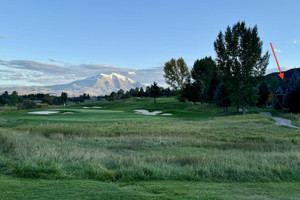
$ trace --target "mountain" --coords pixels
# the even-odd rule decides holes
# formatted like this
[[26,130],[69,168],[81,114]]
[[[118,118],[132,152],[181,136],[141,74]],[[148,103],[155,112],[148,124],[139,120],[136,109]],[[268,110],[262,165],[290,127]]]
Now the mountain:
[[3,88],[0,89],[0,92],[9,91],[7,92],[17,91],[20,95],[34,93],[45,93],[53,95],[59,95],[63,92],[67,92],[69,96],[78,96],[84,93],[90,94],[92,96],[106,95],[114,91],[121,89],[125,91],[138,87],[139,88],[144,86],[142,84],[122,75],[116,73],[108,74],[101,74],[81,80],[79,80],[66,84],[46,86],[41,86],[43,87],[36,86]]
[[[290,69],[286,71],[283,71],[284,75],[284,79],[287,79],[288,80],[292,78],[294,74],[295,75],[296,75],[297,77],[300,72],[300,68],[292,68],[294,69]],[[281,80],[282,79],[278,76],[279,72],[275,72],[268,74],[264,77],[275,77],[279,79],[277,80]]]
[[300,80],[300,68],[294,68],[286,71],[282,71],[284,72],[284,78],[283,80],[278,76],[279,72],[276,72],[265,75],[264,79],[265,83],[267,83],[272,90],[275,90],[276,86],[280,83],[285,82],[289,83],[290,82],[294,82],[294,80]]

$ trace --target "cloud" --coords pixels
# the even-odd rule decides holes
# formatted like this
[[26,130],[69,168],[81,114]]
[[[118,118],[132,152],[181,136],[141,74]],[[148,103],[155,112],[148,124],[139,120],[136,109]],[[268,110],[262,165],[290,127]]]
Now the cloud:
[[7,81],[20,80],[24,80],[25,78],[24,74],[18,71],[6,70],[1,70],[0,73],[0,77],[1,81]]
[[300,39],[295,39],[294,41],[293,39],[293,44],[295,44],[300,43]]
[[0,35],[0,39],[8,39],[9,37],[10,36],[4,35]]
[[22,60],[14,60],[8,61],[4,60],[0,60],[0,65],[1,65],[12,68],[21,70],[22,69],[36,71],[53,74],[60,74],[65,72],[66,70],[66,68],[62,66],[52,64],[44,63],[36,61]]
[[0,73],[13,73],[15,71],[11,70],[0,69]]
[[275,52],[281,53],[282,51],[278,49],[274,49]]
[[156,67],[145,69],[136,70],[136,74],[129,78],[133,78],[131,79],[144,83],[145,85],[149,85],[153,83],[154,81],[158,83],[158,85],[162,86],[166,86],[166,84],[163,75],[163,66],[158,66],[160,67]]
[[[279,73],[279,72],[278,68],[267,68],[266,74],[277,72],[275,73]],[[281,66],[281,71],[283,71],[283,72],[288,70],[296,68],[295,66],[283,66],[282,68]]]
[[54,62],[60,63],[62,61],[55,59],[48,59],[49,61]]
[[6,76],[5,80],[15,80],[17,72],[18,78],[26,80],[26,82],[31,82],[36,85],[44,85],[44,86],[60,84],[69,83],[73,81],[82,79],[102,73],[106,74],[117,73],[128,77],[134,80],[142,83],[147,85],[153,83],[155,80],[159,85],[164,86],[165,84],[163,73],[163,66],[146,69],[133,69],[117,67],[103,64],[85,64],[75,65],[63,63],[64,62],[47,63],[30,60],[0,60],[0,65],[6,67],[7,71],[3,71],[2,75],[0,78]]
[[281,67],[282,71],[285,71],[296,68],[295,66],[285,66]]

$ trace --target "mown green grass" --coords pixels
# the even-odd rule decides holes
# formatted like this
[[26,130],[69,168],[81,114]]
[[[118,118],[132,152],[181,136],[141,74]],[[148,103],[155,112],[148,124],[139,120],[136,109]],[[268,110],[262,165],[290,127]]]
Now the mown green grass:
[[278,200],[298,200],[300,196],[299,190],[300,186],[300,182],[274,183],[209,183],[178,181],[155,181],[123,182],[114,183],[85,180],[44,180],[22,179],[11,178],[4,176],[0,176],[0,199],[22,199],[26,200],[39,199],[63,199],[67,200],[80,199],[94,199],[109,200],[113,199],[134,200],[152,199],[153,200],[185,200],[183,199],[192,200],[200,199],[211,200],[230,200],[234,199],[245,200],[263,200],[267,199]]
[[[19,178],[32,179],[32,185],[35,179],[59,180],[66,180],[59,183],[71,185],[77,181],[103,181],[112,183],[101,183],[103,188],[116,187],[120,184],[139,182],[153,184],[153,188],[169,183],[177,185],[166,189],[172,191],[179,187],[177,180],[192,185],[192,181],[202,186],[200,182],[212,183],[212,188],[222,186],[216,183],[247,185],[251,183],[258,186],[264,183],[293,184],[288,182],[298,182],[300,178],[300,130],[284,127],[275,126],[274,121],[256,113],[260,110],[256,108],[250,108],[250,114],[244,116],[236,114],[225,116],[220,109],[211,104],[195,105],[188,103],[180,103],[172,98],[158,98],[158,104],[154,104],[152,98],[133,98],[122,101],[97,103],[83,106],[102,106],[104,109],[82,109],[83,105],[72,106],[65,108],[47,108],[64,112],[73,112],[73,114],[56,114],[43,116],[28,114],[28,111],[2,111],[0,118],[0,174],[17,178],[7,180],[23,181]],[[134,109],[160,110],[173,114],[173,116],[149,116],[134,114]],[[276,191],[270,192],[274,189],[267,188],[264,192],[275,197]],[[146,185],[142,184],[134,190],[145,190]],[[219,195],[211,197],[213,199],[222,199]],[[169,199],[166,194],[159,198]],[[130,188],[128,194],[135,194]],[[230,112],[234,112],[235,108],[230,108]],[[190,192],[194,194],[199,194],[194,191]],[[93,184],[96,182],[84,182]]]
[[[190,103],[179,103],[173,98],[158,98],[158,104],[154,104],[152,98],[133,98],[120,101],[110,102],[106,102],[101,104],[97,104],[77,105],[65,108],[50,108],[45,110],[59,110],[65,112],[76,112],[77,115],[71,115],[66,116],[61,114],[45,115],[28,115],[27,111],[14,111],[3,113],[2,114],[4,117],[10,119],[10,118],[17,119],[54,121],[61,121],[92,122],[114,121],[151,120],[151,117],[142,115],[136,115],[133,110],[138,109],[146,109],[150,111],[159,110],[169,113],[175,114],[171,119],[190,120],[205,120],[214,118],[216,116],[223,114],[218,111],[220,110],[213,105],[207,104],[204,106],[194,106]],[[104,107],[101,109],[83,109],[83,107],[88,106],[95,106],[95,105]],[[155,119],[160,118],[169,118],[166,116],[155,116]],[[42,109],[37,109],[33,111],[41,110]]]

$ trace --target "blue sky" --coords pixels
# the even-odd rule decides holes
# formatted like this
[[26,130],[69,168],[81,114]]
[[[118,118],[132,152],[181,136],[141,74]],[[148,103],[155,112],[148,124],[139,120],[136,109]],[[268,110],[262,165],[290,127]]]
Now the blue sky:
[[[130,71],[131,78],[140,79],[142,73],[146,82],[157,81],[162,82],[161,66],[171,58],[183,57],[191,68],[195,60],[208,56],[215,57],[213,43],[219,31],[224,31],[227,26],[231,26],[238,21],[245,21],[248,26],[258,25],[259,34],[264,43],[264,52],[268,50],[271,54],[270,41],[277,50],[277,56],[279,63],[283,69],[300,66],[300,26],[299,1],[268,1],[243,1],[233,0],[215,1],[187,0],[183,1],[169,0],[132,0],[120,1],[112,0],[108,1],[94,0],[25,0],[1,0],[0,25],[0,85],[44,85],[68,82],[86,77],[109,69],[113,65],[112,71],[118,71],[125,75]],[[268,72],[276,71],[277,67],[272,54],[268,68]]]

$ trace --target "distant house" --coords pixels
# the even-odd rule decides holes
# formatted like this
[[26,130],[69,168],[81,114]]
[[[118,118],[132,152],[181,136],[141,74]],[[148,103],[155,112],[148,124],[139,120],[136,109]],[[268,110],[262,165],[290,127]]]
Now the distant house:
[[281,83],[279,83],[275,89],[276,101],[279,101],[282,106],[285,106],[286,104],[287,98],[291,91],[291,89],[290,84],[283,82]]

